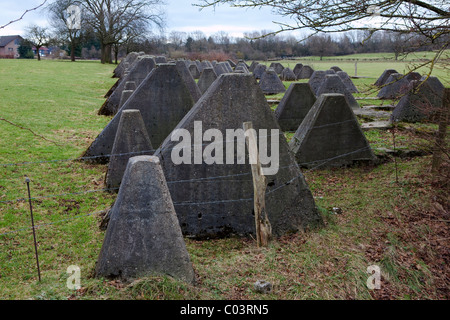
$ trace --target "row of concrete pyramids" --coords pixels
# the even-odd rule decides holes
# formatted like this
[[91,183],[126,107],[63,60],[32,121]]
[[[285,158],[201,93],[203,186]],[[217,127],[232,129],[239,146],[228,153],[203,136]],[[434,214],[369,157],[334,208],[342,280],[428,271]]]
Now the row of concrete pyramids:
[[433,76],[423,76],[417,72],[410,72],[405,75],[398,72],[394,69],[386,69],[373,85],[381,88],[377,96],[381,99],[390,99],[398,101],[392,113],[391,120],[394,121],[415,122],[432,118],[436,111],[441,108],[443,102],[444,90],[445,88],[438,78]]
[[[157,148],[169,135],[196,103],[195,102],[188,88],[180,74],[175,64],[160,64],[155,68],[121,108],[120,111],[131,109],[138,109],[143,117],[146,130],[149,136],[149,142],[146,147],[140,149],[150,149]],[[121,112],[119,112],[103,130],[87,150],[84,157],[94,157],[97,162],[108,162],[110,154],[133,152],[140,151],[135,149],[130,149],[118,148],[121,150],[114,150],[114,144],[119,125]],[[246,81],[253,81],[251,88],[255,92],[256,81],[249,74]],[[245,87],[240,88],[235,88],[236,92],[234,93],[229,90],[229,96],[236,96],[239,91],[243,91]],[[248,107],[240,112],[251,112]],[[261,92],[265,104],[268,105],[263,93]],[[251,106],[253,104],[247,98],[247,104]],[[125,145],[131,146],[137,144],[126,143]],[[170,82],[170,86],[162,87]],[[293,112],[291,118],[296,118]],[[255,118],[258,114],[255,110]],[[208,115],[214,114],[212,111]],[[239,120],[243,122],[244,118]],[[278,120],[282,120],[281,116]],[[113,182],[110,186],[114,186]]]
[[[100,134],[85,153],[85,157],[94,157],[96,161],[108,162],[110,154],[150,151],[155,147],[162,146],[166,143],[170,146],[169,135],[174,129],[183,126],[183,121],[197,109],[199,118],[204,123],[209,121],[217,126],[217,119],[222,119],[219,129],[233,129],[240,128],[243,121],[259,119],[263,124],[254,123],[261,128],[280,128],[277,120],[268,106],[263,93],[252,76],[248,74],[225,74],[218,78],[207,92],[196,104],[193,100],[187,87],[177,69],[175,64],[159,64],[149,75],[122,107],[116,115]],[[138,109],[143,119],[142,125],[146,127],[139,132],[147,132],[149,139],[140,139],[146,143],[132,142],[124,138],[116,138],[122,136],[119,129],[122,113],[129,109]],[[186,190],[181,191],[185,194],[175,198],[176,200],[185,200],[199,198],[198,193],[206,184],[200,184],[193,192],[192,197],[186,197]],[[107,186],[112,187],[118,186],[114,179],[114,166],[110,164],[107,176]],[[219,166],[220,170],[216,173],[223,176],[242,171],[239,167],[231,166],[227,172],[220,171],[227,166]],[[232,109],[226,110],[221,109],[231,97],[234,103]],[[236,197],[243,195],[242,188],[243,184],[239,183],[240,187]],[[342,108],[349,108],[348,104],[343,96]],[[208,193],[214,189],[208,188],[205,191],[205,201],[209,197]],[[186,229],[195,234],[200,234],[205,231]],[[203,174],[210,177],[209,171],[213,167],[206,167],[209,169]],[[288,163],[280,163],[281,167],[290,165],[289,160]],[[181,176],[182,180],[189,180],[189,176]],[[133,130],[133,136],[137,136],[138,130]],[[277,179],[278,183],[289,179],[285,179]],[[171,84],[163,89],[162,84]],[[123,144],[116,139],[125,139]],[[339,154],[333,154],[332,158],[339,157]],[[290,159],[284,154],[281,159]],[[188,173],[191,171],[187,167],[184,172]],[[265,120],[260,118],[266,113]],[[134,127],[140,122],[134,121]],[[287,144],[283,150],[289,150]],[[191,222],[185,224],[192,226]],[[124,167],[123,162],[119,167]],[[274,187],[279,186],[275,182]],[[208,101],[207,106],[204,101]]]
[[[226,236],[232,234],[245,235],[254,234],[253,200],[253,186],[250,164],[174,164],[170,156],[178,144],[169,137],[173,129],[185,129],[193,135],[195,123],[200,120],[204,130],[217,129],[222,132],[228,129],[241,129],[243,122],[252,121],[254,129],[280,130],[280,126],[254,76],[248,73],[226,73],[219,76],[200,99],[195,101],[176,64],[169,63],[156,65],[121,107],[111,121],[84,154],[109,163],[106,177],[108,187],[121,186],[110,216],[110,221],[95,272],[101,276],[132,276],[150,271],[166,273],[192,282],[194,275],[182,238],[182,234],[198,238]],[[275,236],[320,226],[322,222],[311,193],[296,160],[308,166],[348,163],[357,159],[374,159],[344,94],[323,94],[311,106],[289,145],[280,133],[270,138],[279,140],[279,171],[268,178],[266,206]],[[154,154],[150,156],[132,157],[132,154]],[[266,153],[271,154],[271,143]]]

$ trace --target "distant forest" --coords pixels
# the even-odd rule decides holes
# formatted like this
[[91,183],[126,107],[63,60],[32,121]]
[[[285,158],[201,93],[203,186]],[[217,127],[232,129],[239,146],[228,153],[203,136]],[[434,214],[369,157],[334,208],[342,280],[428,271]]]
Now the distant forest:
[[[166,35],[152,35],[144,37],[134,38],[130,41],[113,48],[114,56],[117,50],[118,59],[133,51],[142,51],[149,54],[165,55],[173,59],[182,58],[215,60],[222,61],[227,59],[264,60],[294,57],[317,56],[321,58],[329,56],[337,56],[361,53],[376,53],[387,52],[394,53],[396,58],[403,54],[410,52],[433,50],[439,47],[439,43],[424,45],[425,41],[418,36],[384,31],[378,31],[369,37],[368,32],[356,31],[348,32],[338,35],[315,35],[301,41],[293,36],[277,34],[266,36],[270,31],[261,30],[245,34],[243,38],[235,38],[230,36],[225,32],[219,32],[207,37],[202,31],[196,31],[189,33],[173,31]],[[93,33],[86,32],[81,38],[75,50],[75,55],[80,58],[87,59],[100,59],[100,44]],[[59,47],[70,53],[70,44],[59,43]]]

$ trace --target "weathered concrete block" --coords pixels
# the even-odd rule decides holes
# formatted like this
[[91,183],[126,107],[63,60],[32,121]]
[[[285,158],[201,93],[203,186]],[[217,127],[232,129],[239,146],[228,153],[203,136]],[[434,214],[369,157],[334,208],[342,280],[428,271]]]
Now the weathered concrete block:
[[316,96],[318,97],[323,94],[330,93],[339,93],[344,95],[349,105],[353,109],[360,109],[359,105],[355,98],[353,97],[352,93],[348,91],[345,85],[337,74],[327,74],[322,84],[316,92]]
[[375,157],[352,110],[343,94],[322,94],[316,101],[290,141],[289,146],[294,154],[298,163],[302,166],[310,168],[320,168],[346,165],[351,164],[355,161],[361,161],[374,160]]
[[264,94],[268,94],[266,95],[273,94],[282,93],[286,91],[286,89],[284,85],[276,73],[272,68],[270,68],[266,70],[266,71],[262,76],[260,80],[259,85]]
[[195,280],[194,273],[171,198],[161,166],[158,158],[151,156],[135,156],[129,160],[116,201],[111,211],[110,219],[96,266],[95,273],[97,277],[131,279],[151,275],[168,275],[193,284]]
[[[246,161],[248,153],[240,154],[236,146],[234,137],[227,137],[227,132],[231,131],[242,130],[243,122],[252,121],[254,129],[260,131],[260,139],[266,139],[267,145],[261,149],[269,155],[279,155],[278,171],[274,175],[267,176],[268,182],[266,197],[266,207],[274,236],[311,228],[321,225],[322,219],[317,211],[310,190],[289,149],[286,141],[261,89],[252,74],[227,73],[220,76],[172,132],[189,132],[190,140],[182,138],[183,142],[189,144],[185,148],[180,147],[179,138],[174,139],[169,135],[154,155],[160,157],[183,233],[187,236],[198,238],[210,238],[224,237],[232,235],[247,236],[254,234],[253,197],[253,185],[250,164]],[[203,154],[212,147],[199,141],[198,131],[194,132],[196,122],[201,124],[200,137],[210,129],[215,129],[222,134],[222,140],[218,139],[213,142],[222,141],[222,145],[217,146],[216,154],[223,154],[217,158],[223,163],[201,161],[196,163],[192,157],[196,154]],[[188,155],[189,162],[174,163],[173,154],[178,155]],[[278,152],[271,146],[278,143]],[[230,140],[234,146],[230,151]],[[224,155],[231,155],[231,161]],[[269,167],[267,162],[262,167]]]
[[410,90],[399,101],[392,113],[391,118],[392,121],[417,122],[427,119],[431,119],[442,106],[444,92],[438,85],[434,88],[431,86],[432,82],[428,81],[423,82],[419,80],[413,80],[411,83]]
[[307,65],[303,65],[303,66],[299,72],[297,78],[298,79],[309,79],[313,73],[314,71],[315,70],[311,67]]
[[217,78],[217,76],[213,68],[205,68],[201,74],[198,82],[198,86],[202,94],[206,92],[206,91],[210,86]]
[[127,165],[129,158],[139,155],[150,155],[154,153],[154,151],[143,120],[139,110],[134,109],[122,110],[117,131],[112,150],[112,154],[105,179],[105,184],[108,189],[115,189],[111,191],[117,192]]
[[307,83],[292,83],[289,87],[282,99],[275,110],[275,115],[282,130],[285,131],[296,131],[299,126],[315,102],[316,98],[309,84]]
[[376,86],[380,87],[384,85],[388,79],[390,75],[394,73],[399,73],[394,69],[386,69],[380,76],[374,84]]
[[397,73],[392,73],[383,85],[383,86],[377,95],[378,98],[383,99],[399,99],[409,91],[410,87],[410,81],[405,77],[401,74]]

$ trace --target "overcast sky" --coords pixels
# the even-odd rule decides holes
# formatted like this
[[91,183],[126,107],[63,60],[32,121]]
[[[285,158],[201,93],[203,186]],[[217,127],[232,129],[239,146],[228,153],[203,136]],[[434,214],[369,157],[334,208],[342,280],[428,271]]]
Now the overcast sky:
[[[244,32],[267,30],[278,31],[278,27],[272,21],[283,22],[289,21],[279,16],[273,15],[269,9],[254,9],[232,8],[226,5],[219,6],[215,8],[207,8],[200,11],[198,7],[192,6],[193,3],[200,3],[200,0],[165,0],[167,4],[164,8],[166,13],[166,32],[175,31],[191,32],[199,30],[203,32],[208,36],[219,31],[223,31],[234,37],[242,37]],[[28,9],[34,8],[45,0],[0,0],[0,27],[13,20],[17,19]],[[42,10],[36,10],[26,14],[23,19],[4,28],[0,29],[0,35],[24,35],[24,31],[25,27],[31,24],[48,25],[47,18]],[[54,0],[47,0],[48,3]]]

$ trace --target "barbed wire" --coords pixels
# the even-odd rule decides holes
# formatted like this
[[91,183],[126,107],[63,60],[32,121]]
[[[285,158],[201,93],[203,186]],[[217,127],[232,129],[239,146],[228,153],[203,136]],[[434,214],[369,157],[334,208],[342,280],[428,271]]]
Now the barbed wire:
[[[120,153],[114,153],[106,154],[91,156],[85,156],[73,158],[59,159],[44,160],[19,162],[5,163],[0,164],[0,167],[16,166],[25,165],[42,164],[47,163],[70,162],[83,161],[96,159],[101,158],[107,158],[124,156],[131,155],[138,155],[154,153],[159,150],[166,151],[170,151],[179,149],[181,150],[185,148],[184,146],[179,147],[175,146],[176,147],[160,149],[162,148],[144,150],[140,151]],[[236,142],[237,136],[236,139],[231,140],[219,141],[215,141],[206,143],[198,144],[192,144],[191,149],[196,147],[203,146],[208,146],[216,144],[231,143]],[[285,135],[281,130],[276,134],[271,134],[259,136],[258,138],[270,137],[274,136]]]
[[[287,186],[296,180],[304,176],[304,173],[312,171],[324,165],[330,161],[365,150],[370,148],[370,145],[362,148],[343,154],[327,159],[323,162],[303,172],[300,169],[300,174],[292,178],[274,189],[266,191],[266,196]],[[237,202],[248,201],[253,201],[254,197],[246,197],[248,198],[231,199],[195,202],[188,201],[180,202],[173,202],[173,206],[196,205],[202,205]],[[104,212],[109,209],[99,210],[94,212],[63,219],[49,223],[37,225],[34,228],[39,228],[44,226],[53,225],[60,222],[73,220],[77,218],[92,216]],[[185,182],[194,181],[212,180],[226,177],[235,176],[251,175],[251,172],[230,175],[210,177],[201,178],[185,180],[169,181],[167,183]],[[0,233],[0,236],[3,236],[29,230],[33,227],[28,227],[3,233]],[[97,189],[74,194],[80,194],[92,192],[96,192],[110,190],[108,189]],[[50,198],[60,195],[48,195],[50,196],[36,197],[32,197],[30,199],[45,198]],[[279,168],[282,169],[293,167],[298,167],[297,163],[282,167]],[[19,199],[15,199],[21,201],[29,199],[29,198],[21,198]],[[59,194],[62,195],[71,195],[70,194]],[[115,189],[119,188],[110,188]]]

